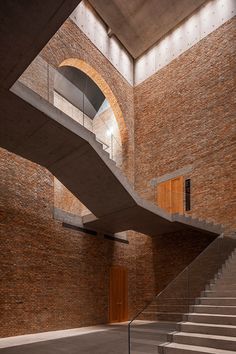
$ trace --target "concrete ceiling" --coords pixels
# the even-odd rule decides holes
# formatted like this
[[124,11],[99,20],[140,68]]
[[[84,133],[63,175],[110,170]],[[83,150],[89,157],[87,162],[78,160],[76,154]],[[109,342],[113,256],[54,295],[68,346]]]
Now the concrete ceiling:
[[89,0],[89,1],[101,17],[129,52],[135,59],[143,53],[194,11],[203,4],[207,0]]

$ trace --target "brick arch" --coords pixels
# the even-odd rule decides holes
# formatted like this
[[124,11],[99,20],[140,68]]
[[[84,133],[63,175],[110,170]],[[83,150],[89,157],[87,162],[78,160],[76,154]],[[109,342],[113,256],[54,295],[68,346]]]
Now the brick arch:
[[117,100],[111,89],[107,83],[103,78],[94,68],[84,61],[80,59],[74,58],[70,58],[64,60],[58,67],[67,66],[71,66],[77,68],[82,71],[90,77],[97,85],[103,93],[110,105],[112,109],[118,125],[120,131],[121,141],[123,149],[126,145],[128,141],[128,136],[127,127],[121,110]]

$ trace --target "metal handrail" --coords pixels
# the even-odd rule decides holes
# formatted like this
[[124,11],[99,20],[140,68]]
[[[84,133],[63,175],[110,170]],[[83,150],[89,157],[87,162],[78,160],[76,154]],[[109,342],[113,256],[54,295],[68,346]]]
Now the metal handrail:
[[217,242],[219,239],[224,237],[224,233],[223,233],[220,235],[205,248],[195,259],[178,274],[162,291],[156,295],[132,318],[128,324],[128,354],[131,354],[131,340],[130,342],[131,336],[131,326],[132,324],[139,316],[151,303],[162,295],[171,285],[174,282],[185,272],[188,271],[192,264],[205,253],[206,253],[212,244]]

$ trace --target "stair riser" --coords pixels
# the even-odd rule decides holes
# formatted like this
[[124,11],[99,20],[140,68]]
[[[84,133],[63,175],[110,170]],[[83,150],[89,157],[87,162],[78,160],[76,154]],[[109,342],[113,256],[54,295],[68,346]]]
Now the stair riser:
[[216,275],[213,279],[216,281],[224,280],[231,281],[235,282],[236,273],[234,273],[227,271],[227,272],[225,271],[223,272],[221,272]]
[[210,286],[220,286],[218,285],[228,286],[232,287],[232,286],[236,288],[236,279],[232,280],[229,281],[223,278],[221,279],[220,279],[216,281],[211,283]]
[[231,267],[227,267],[224,269],[220,272],[219,271],[218,277],[220,278],[224,277],[231,278],[235,277],[236,273],[236,267],[235,269]]
[[222,297],[231,297],[235,298],[236,296],[236,291],[228,291],[216,290],[218,291],[213,290],[215,291],[205,291],[202,293],[202,297],[215,297],[213,298]]
[[221,306],[236,306],[236,299],[231,299],[223,298],[224,297],[217,299],[212,298],[200,299],[199,303],[203,305]]
[[236,315],[236,307],[230,306],[232,307],[227,308],[227,307],[222,308],[220,307],[213,307],[207,306],[202,307],[194,306],[191,312],[200,313],[214,314],[227,315]]
[[225,267],[232,267],[236,268],[236,264],[235,255],[234,257],[225,262]]
[[236,318],[232,317],[222,316],[210,316],[212,315],[206,316],[201,316],[197,314],[195,316],[195,314],[193,315],[188,315],[187,317],[187,321],[191,322],[200,323],[218,324],[227,325],[231,325],[236,326]]
[[[205,354],[207,353],[197,350],[190,350],[174,348],[164,347],[166,348],[158,348],[158,354]],[[211,354],[215,354],[213,349]],[[137,354],[139,354],[138,352]]]
[[219,349],[228,350],[232,350],[230,351],[236,350],[236,345],[235,341],[227,340],[216,339],[206,338],[202,338],[190,337],[182,335],[174,335],[173,337],[173,341],[177,343],[189,345],[193,345],[205,347],[209,347]]
[[187,324],[181,324],[180,329],[182,332],[195,333],[207,334],[216,335],[229,336],[236,337],[236,327],[234,328],[215,327],[207,326],[202,326],[199,324],[198,326]]
[[225,277],[215,278],[214,283],[215,284],[221,283],[224,284],[235,284],[236,282],[236,275],[232,277]]
[[236,292],[236,285],[234,284],[217,283],[218,284],[213,284],[211,285],[209,290],[214,291],[219,291],[217,290],[224,291],[229,291]]

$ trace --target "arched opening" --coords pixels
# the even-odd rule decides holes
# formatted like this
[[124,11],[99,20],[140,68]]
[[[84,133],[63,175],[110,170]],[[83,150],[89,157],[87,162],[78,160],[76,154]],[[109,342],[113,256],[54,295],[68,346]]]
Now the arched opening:
[[54,105],[87,129],[94,133],[98,142],[102,144],[104,150],[108,152],[111,159],[115,161],[120,168],[122,164],[122,146],[120,130],[112,108],[107,98],[97,84],[85,73],[79,69],[72,66],[63,65],[55,72],[53,90],[53,97]]
[[[54,105],[87,129],[94,133],[97,139],[102,145],[104,150],[108,152],[111,159],[115,161],[118,167],[122,167],[122,146],[125,142],[126,138],[126,128],[120,108],[115,97],[107,84],[96,71],[83,61],[75,59],[67,59],[54,72],[52,101]],[[54,206],[71,213],[83,216],[90,211],[76,198],[55,178],[54,181]]]
[[80,59],[73,58],[69,58],[64,60],[59,66],[60,68],[64,66],[68,66],[73,67],[78,69],[84,73],[93,80],[93,81],[99,88],[106,98],[112,110],[118,125],[121,138],[122,148],[127,144],[128,137],[126,124],[121,110],[116,98],[111,89],[107,83],[103,78],[94,68],[84,61]]

